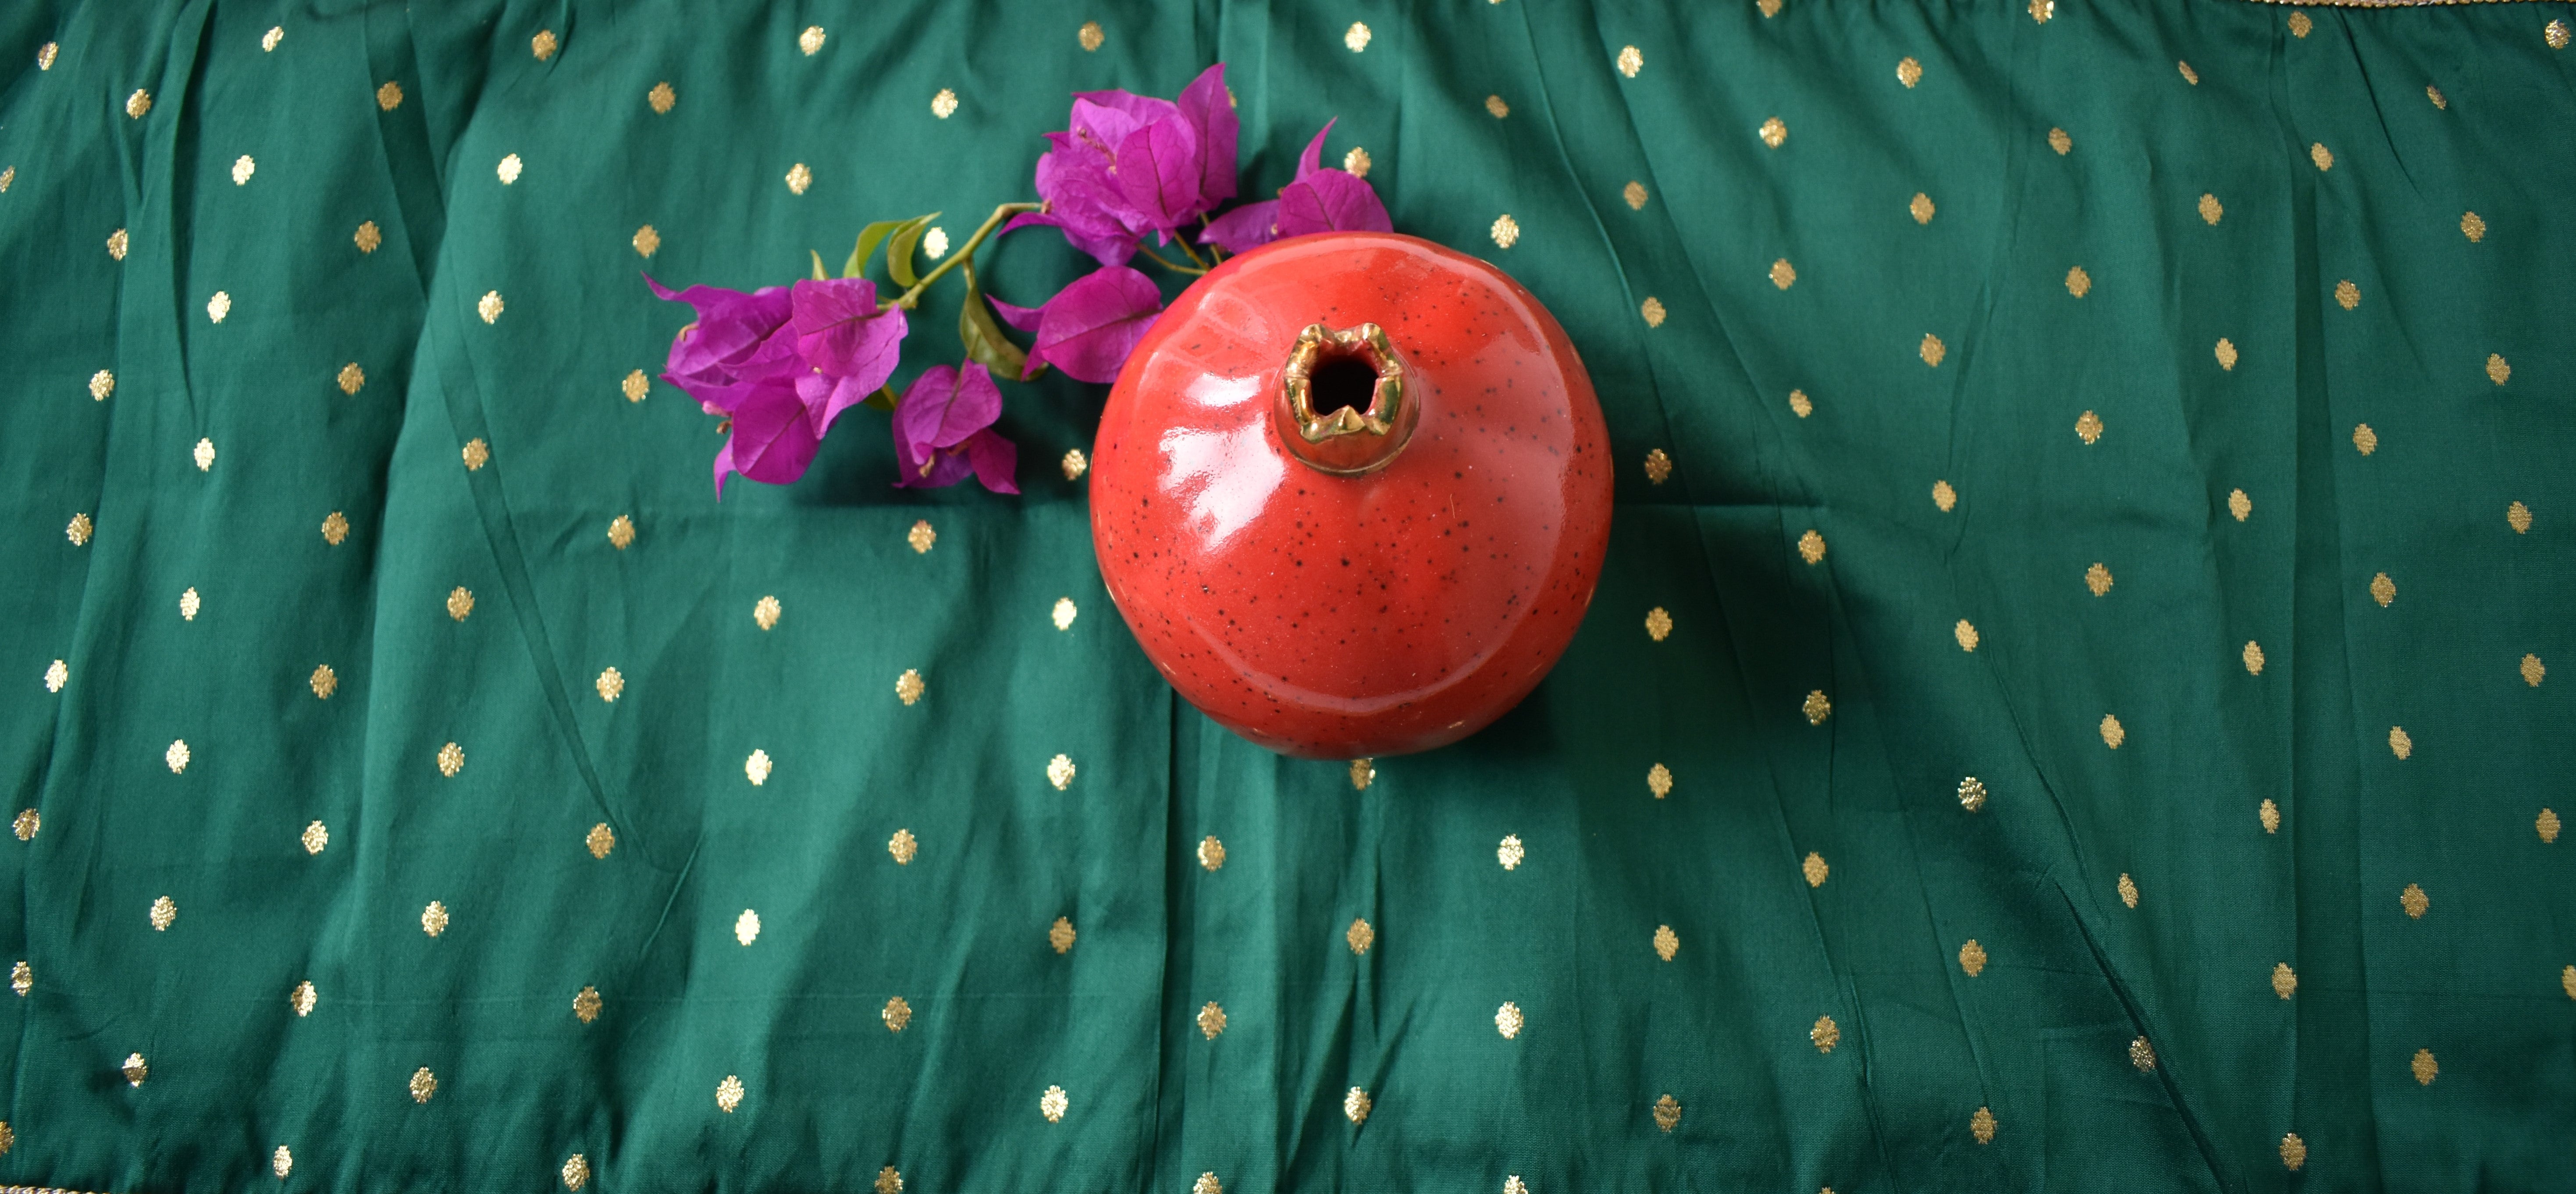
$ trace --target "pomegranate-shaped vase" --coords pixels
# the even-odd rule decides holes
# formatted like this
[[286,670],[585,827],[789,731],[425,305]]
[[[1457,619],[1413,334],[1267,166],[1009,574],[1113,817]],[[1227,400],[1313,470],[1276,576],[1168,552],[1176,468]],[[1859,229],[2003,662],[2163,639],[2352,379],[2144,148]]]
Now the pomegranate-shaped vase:
[[1091,477],[1093,541],[1109,594],[1153,663],[1187,701],[1250,741],[1286,754],[1329,759],[1394,755],[1436,748],[1478,731],[1520,702],[1558,660],[1590,602],[1606,544],[1613,490],[1604,423],[1586,373],[1564,332],[1537,300],[1494,266],[1421,239],[1392,234],[1335,232],[1281,241],[1227,260],[1195,283],[1160,316],[1126,363],[1101,418]]

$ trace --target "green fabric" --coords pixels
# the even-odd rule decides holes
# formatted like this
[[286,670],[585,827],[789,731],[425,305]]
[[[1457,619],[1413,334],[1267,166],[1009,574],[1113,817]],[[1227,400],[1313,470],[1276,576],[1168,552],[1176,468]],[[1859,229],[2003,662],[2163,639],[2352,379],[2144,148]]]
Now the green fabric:
[[[0,781],[42,827],[0,849],[0,948],[33,982],[0,1006],[8,1182],[109,1190],[541,1190],[578,1154],[599,1190],[1191,1190],[1504,1190],[2563,1189],[2576,1168],[2576,865],[2542,808],[2573,816],[2575,269],[2576,53],[2546,44],[2557,3],[2388,12],[2175,0],[1862,4],[1267,3],[235,3],[19,2],[0,13],[0,756]],[[1495,260],[1547,301],[1586,357],[1621,461],[1614,539],[1590,619],[1553,677],[1498,726],[1449,750],[1349,769],[1260,752],[1173,699],[1106,601],[1064,451],[1086,445],[1105,391],[1054,377],[1007,392],[1024,496],[897,491],[882,415],[854,411],[800,484],[709,492],[712,421],[668,385],[623,397],[685,318],[637,277],[751,287],[839,258],[862,222],[938,209],[952,238],[1013,199],[1076,88],[1169,93],[1219,58],[1240,101],[1248,195],[1283,185],[1312,130],[1337,116],[1327,160],[1364,145],[1397,227]],[[1044,229],[995,250],[990,289],[1033,304],[1087,265]],[[916,319],[903,374],[955,359],[952,279]]]

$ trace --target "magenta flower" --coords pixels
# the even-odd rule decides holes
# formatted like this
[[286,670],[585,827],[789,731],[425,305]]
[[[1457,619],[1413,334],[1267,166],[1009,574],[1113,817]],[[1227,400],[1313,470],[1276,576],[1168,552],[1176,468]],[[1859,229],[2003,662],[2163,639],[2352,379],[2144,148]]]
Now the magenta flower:
[[769,484],[787,484],[804,475],[820,444],[807,404],[798,396],[793,372],[781,370],[770,375],[726,387],[720,397],[707,403],[726,415],[729,437],[714,459],[714,482],[719,500],[727,474],[736,473]]
[[1001,412],[1002,398],[985,365],[970,362],[961,369],[943,365],[926,370],[905,392],[893,414],[893,434],[899,465],[897,487],[943,487],[963,479],[970,471],[992,492],[1015,494],[1016,446],[990,428]]
[[1371,185],[1343,170],[1321,167],[1321,149],[1333,123],[1329,121],[1301,154],[1296,178],[1273,200],[1246,204],[1210,222],[1200,239],[1237,254],[1275,239],[1326,231],[1393,231],[1390,217]]
[[1150,231],[1168,242],[1172,233],[1236,193],[1235,157],[1240,126],[1225,92],[1222,62],[1207,69],[1174,102],[1116,90],[1077,94],[1065,132],[1046,134],[1052,148],[1039,160],[1034,179],[1046,209],[1017,216],[1005,229],[1039,224],[1060,228],[1070,244],[1108,266],[1122,265],[1132,256],[1136,240]]
[[1151,279],[1129,266],[1108,265],[1070,284],[1038,309],[1037,340],[1029,356],[1046,362],[1079,381],[1113,383],[1127,359],[1162,310],[1161,293]]
[[798,353],[811,372],[797,379],[796,389],[809,408],[818,440],[842,411],[863,402],[886,384],[898,364],[900,344],[909,327],[899,306],[880,311],[873,283],[864,279],[837,279],[821,281],[801,280],[794,284],[792,321]]
[[674,293],[646,275],[647,284],[663,300],[689,303],[698,317],[680,330],[673,340],[663,379],[708,404],[710,391],[740,381],[743,367],[791,314],[791,296],[786,287],[768,287],[749,293],[699,284]]

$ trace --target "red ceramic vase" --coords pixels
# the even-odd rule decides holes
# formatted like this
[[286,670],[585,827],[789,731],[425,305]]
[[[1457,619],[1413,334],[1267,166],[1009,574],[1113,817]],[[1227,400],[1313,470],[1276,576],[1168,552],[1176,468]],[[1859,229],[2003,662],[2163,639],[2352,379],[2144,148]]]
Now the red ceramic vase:
[[1437,748],[1476,732],[1519,703],[1559,659],[1590,602],[1606,545],[1613,489],[1605,426],[1586,373],[1564,331],[1536,299],[1494,266],[1427,241],[1395,234],[1335,233],[1289,239],[1230,259],[1191,286],[1158,319],[1121,371],[1100,423],[1090,481],[1094,545],[1109,593],[1151,661],[1187,701],[1248,740],[1283,754],[1322,758],[1389,756]]

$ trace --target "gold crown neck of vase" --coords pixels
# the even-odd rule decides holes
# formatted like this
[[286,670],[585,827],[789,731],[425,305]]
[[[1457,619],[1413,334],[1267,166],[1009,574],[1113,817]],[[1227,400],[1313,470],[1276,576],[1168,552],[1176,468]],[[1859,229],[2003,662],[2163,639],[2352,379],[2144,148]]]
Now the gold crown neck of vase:
[[[1379,324],[1365,323],[1339,331],[1317,322],[1302,330],[1283,365],[1274,421],[1283,448],[1302,463],[1328,474],[1354,476],[1378,470],[1393,460],[1409,440],[1420,417],[1416,382]],[[1374,381],[1366,409],[1345,404],[1318,415],[1313,386],[1318,369],[1342,361],[1355,361],[1372,372]]]

